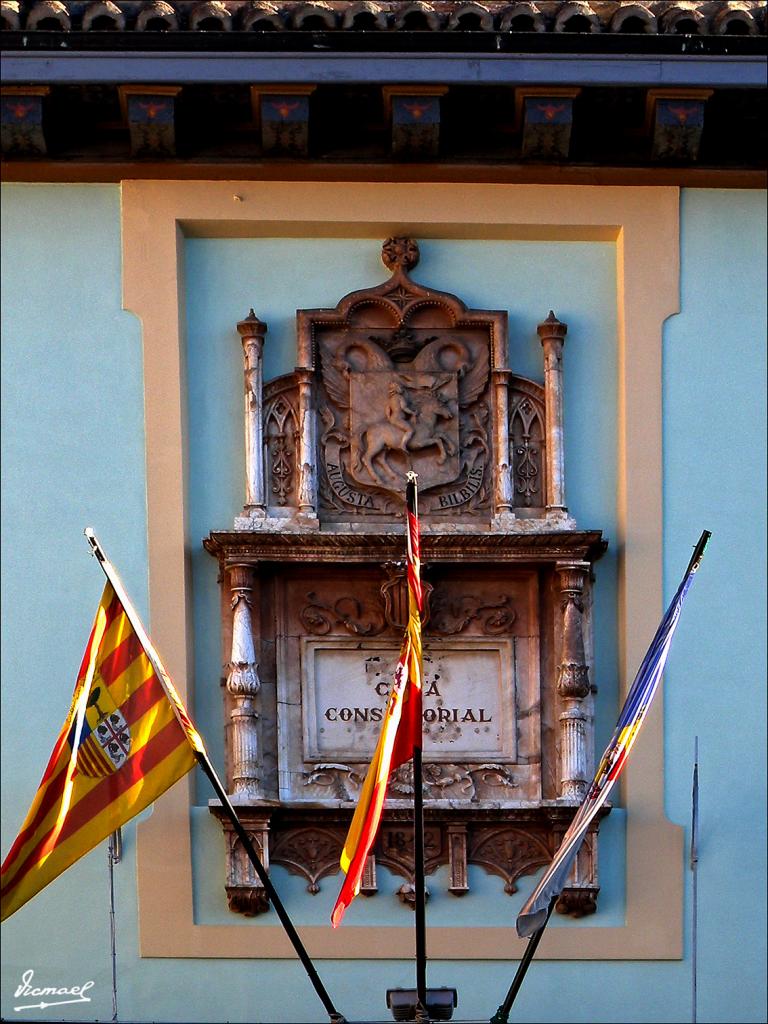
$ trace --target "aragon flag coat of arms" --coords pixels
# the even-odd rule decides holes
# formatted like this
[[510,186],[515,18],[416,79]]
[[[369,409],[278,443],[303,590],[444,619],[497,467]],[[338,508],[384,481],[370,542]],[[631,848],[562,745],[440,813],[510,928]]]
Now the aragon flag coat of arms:
[[[122,765],[130,753],[131,743],[130,728],[123,714],[117,707],[103,678],[96,671],[86,707],[78,753],[78,770],[87,777],[103,777],[110,774]],[[74,747],[76,722],[72,726],[69,739],[70,747]]]
[[72,702],[24,824],[2,866],[2,920],[11,915],[72,864],[151,803],[196,764],[195,750],[205,751],[169,679],[147,651],[152,646],[146,636],[142,642],[111,582],[106,583],[78,676]]

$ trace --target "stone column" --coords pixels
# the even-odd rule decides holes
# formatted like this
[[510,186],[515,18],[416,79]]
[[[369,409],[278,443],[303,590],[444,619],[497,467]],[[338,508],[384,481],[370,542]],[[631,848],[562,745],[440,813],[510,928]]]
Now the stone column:
[[317,482],[315,432],[315,416],[313,386],[313,372],[310,368],[298,367],[296,372],[299,388],[299,493],[298,501],[299,513],[308,517],[317,517]]
[[259,320],[252,309],[248,317],[236,325],[241,336],[244,353],[245,433],[246,483],[246,513],[253,517],[262,518],[266,516],[265,479],[262,410],[263,370],[263,348],[267,325]]
[[561,771],[560,797],[580,800],[585,794],[588,782],[587,717],[583,704],[590,691],[589,675],[585,657],[582,618],[584,607],[582,599],[585,581],[590,570],[589,562],[558,562],[555,567],[560,576],[562,620],[561,662],[558,669],[557,689],[565,707],[560,715]]
[[562,352],[567,325],[558,321],[550,310],[549,317],[537,327],[544,353],[546,437],[546,475],[547,515],[562,516],[566,514],[563,438],[563,397]]
[[254,590],[253,583],[253,569],[250,565],[237,564],[230,567],[230,583],[232,594],[233,620],[231,653],[226,684],[232,698],[231,719],[231,767],[233,796],[246,800],[257,799],[259,794],[258,715],[256,709],[256,697],[260,688],[255,652],[251,613]]
[[494,430],[497,459],[495,478],[495,511],[496,515],[509,516],[513,514],[513,496],[511,478],[508,401],[508,386],[511,370],[495,367],[492,371],[494,391]]

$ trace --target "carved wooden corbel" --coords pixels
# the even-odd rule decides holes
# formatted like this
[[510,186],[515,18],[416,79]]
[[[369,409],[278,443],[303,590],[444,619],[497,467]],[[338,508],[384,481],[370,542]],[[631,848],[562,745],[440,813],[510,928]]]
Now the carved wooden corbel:
[[176,156],[176,136],[175,131],[176,101],[182,86],[130,84],[118,86],[121,109],[129,130],[131,157],[158,157],[167,158]]
[[42,156],[46,155],[47,149],[43,120],[45,99],[50,93],[50,86],[33,86],[3,86],[0,90],[0,141],[3,155],[27,155]]

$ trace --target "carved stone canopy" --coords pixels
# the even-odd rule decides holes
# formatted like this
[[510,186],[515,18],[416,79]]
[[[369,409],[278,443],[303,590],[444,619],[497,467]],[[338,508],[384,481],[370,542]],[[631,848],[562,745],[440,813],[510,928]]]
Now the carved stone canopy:
[[457,507],[490,518],[493,505],[493,420],[497,412],[491,372],[506,365],[506,314],[498,311],[471,311],[457,297],[421,286],[408,276],[419,260],[418,244],[411,238],[390,238],[383,245],[382,259],[393,275],[384,285],[348,294],[334,310],[303,310],[298,313],[299,363],[316,375],[318,416],[322,425],[318,442],[320,519],[344,519],[351,515],[391,519],[400,509],[407,471],[418,472],[422,515],[451,515]]
[[[405,623],[403,510],[406,472],[418,473],[423,575],[428,599],[422,622],[424,645],[424,786],[428,840],[427,872],[448,863],[451,894],[469,893],[468,862],[504,878],[505,892],[514,893],[518,876],[537,869],[551,857],[587,786],[593,761],[592,566],[606,549],[600,531],[579,529],[566,509],[562,401],[563,353],[567,327],[552,313],[538,325],[543,357],[543,385],[516,375],[507,367],[507,313],[468,309],[459,298],[412,281],[420,250],[412,237],[386,239],[381,256],[391,275],[385,283],[348,294],[333,308],[297,311],[298,365],[295,372],[264,384],[261,371],[269,330],[253,311],[237,325],[244,353],[246,503],[232,530],[212,533],[204,546],[219,561],[223,593],[222,641],[228,786],[265,858],[305,876],[312,893],[325,875],[336,874],[340,847],[378,736]],[[406,878],[398,898],[412,903],[412,767],[407,763],[392,775],[380,842],[366,869],[363,893],[377,892],[377,863]],[[236,838],[223,822],[227,840],[227,893],[233,910],[251,915],[267,907]],[[573,914],[593,911],[598,888],[596,830],[575,864],[561,908]]]
[[410,469],[418,473],[422,515],[427,520],[454,520],[459,511],[465,524],[507,523],[513,517],[527,530],[546,517],[550,524],[567,521],[561,453],[561,394],[558,356],[566,329],[553,315],[539,328],[545,353],[545,386],[512,373],[507,366],[507,312],[469,309],[456,296],[419,285],[409,276],[419,259],[418,244],[412,238],[389,238],[381,254],[392,275],[384,284],[348,294],[334,308],[297,311],[297,371],[262,385],[260,360],[267,327],[252,313],[238,324],[246,358],[246,438],[248,494],[240,528],[251,528],[255,519],[294,517],[301,523],[370,521],[385,524],[400,519],[405,476]]

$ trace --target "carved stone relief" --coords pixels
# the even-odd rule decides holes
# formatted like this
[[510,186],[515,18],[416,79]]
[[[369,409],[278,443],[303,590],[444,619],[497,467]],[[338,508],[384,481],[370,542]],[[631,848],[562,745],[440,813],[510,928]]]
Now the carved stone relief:
[[509,595],[500,595],[489,603],[485,603],[476,594],[463,594],[455,598],[442,596],[436,601],[432,621],[432,630],[443,635],[453,635],[462,633],[472,622],[478,623],[480,630],[487,635],[503,635],[514,621],[516,614]]
[[[403,498],[406,472],[418,473],[424,591],[423,770],[428,874],[448,864],[448,892],[461,897],[470,892],[469,863],[502,878],[506,893],[515,893],[518,878],[549,862],[583,795],[592,766],[593,716],[591,573],[605,546],[598,531],[580,531],[566,509],[563,425],[563,356],[567,327],[551,313],[537,328],[542,348],[542,384],[517,376],[507,365],[506,312],[468,309],[456,296],[428,288],[410,278],[420,258],[415,239],[390,238],[381,251],[392,277],[383,284],[348,294],[334,308],[297,310],[298,365],[294,373],[263,383],[267,326],[252,312],[237,325],[244,361],[246,482],[244,506],[232,532],[213,533],[204,545],[220,562],[222,592],[222,679],[225,698],[227,779],[242,819],[268,861],[303,877],[313,895],[326,877],[335,876],[346,831],[379,733],[408,612],[404,561]],[[403,881],[388,896],[413,906],[412,763],[392,774],[379,842],[367,862],[361,892],[372,897],[379,889],[377,866],[385,866]],[[227,845],[226,895],[233,911],[251,915],[268,909],[262,888],[229,825],[222,819]],[[594,911],[598,892],[596,824],[572,871],[557,910],[577,915]]]
[[513,502],[517,514],[529,514],[533,510],[537,510],[539,515],[546,506],[546,441],[543,390],[531,382],[517,378],[512,381],[510,392],[510,424],[509,428],[512,472]]
[[470,337],[437,337],[399,327],[388,336],[370,335],[366,338],[326,335],[320,343],[321,367],[326,398],[324,417],[329,426],[321,439],[321,456],[329,486],[339,501],[357,504],[363,512],[382,510],[403,494],[406,474],[411,468],[419,474],[420,491],[424,495],[438,487],[445,503],[463,504],[473,498],[477,508],[483,503],[477,497],[484,480],[489,453],[484,427],[488,417],[487,404],[478,401],[488,385],[488,348]]
[[[388,626],[398,631],[403,631],[407,626],[409,601],[408,594],[407,575],[404,562],[385,562],[383,567],[389,578],[381,586],[380,592],[384,602],[384,615]],[[429,582],[422,579],[423,607],[421,614],[422,629],[429,625],[431,614],[431,600],[433,588]]]
[[350,596],[339,597],[330,604],[324,604],[313,591],[305,595],[308,602],[299,613],[302,623],[309,634],[320,636],[326,635],[340,625],[350,633],[359,636],[369,636],[377,634],[386,628],[384,617],[378,608],[365,608],[357,598]]
[[423,515],[447,515],[460,506],[465,514],[492,513],[493,482],[491,418],[496,400],[489,373],[507,357],[503,349],[505,313],[468,311],[456,297],[426,289],[410,280],[409,272],[418,262],[418,247],[413,239],[391,239],[384,245],[383,258],[392,271],[392,280],[381,286],[347,296],[335,310],[299,311],[299,358],[316,376],[318,414],[323,426],[319,437],[320,513],[325,518],[356,516],[394,516],[399,513],[406,472],[418,472]]
[[296,505],[298,492],[297,451],[298,415],[297,408],[297,390],[290,379],[280,378],[265,389],[264,422],[265,463],[267,499],[269,506],[276,506],[280,511]]

